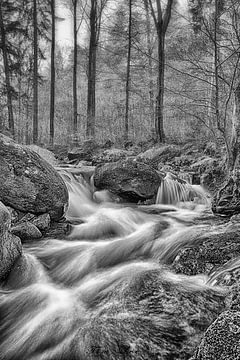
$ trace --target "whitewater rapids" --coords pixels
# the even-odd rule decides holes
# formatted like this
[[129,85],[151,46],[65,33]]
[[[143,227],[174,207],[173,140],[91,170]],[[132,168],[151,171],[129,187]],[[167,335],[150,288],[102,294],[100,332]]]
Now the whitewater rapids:
[[[70,204],[65,217],[72,223],[69,235],[64,239],[45,239],[25,246],[22,257],[0,289],[0,360],[72,360],[163,359],[180,359],[180,350],[183,345],[187,348],[189,339],[194,343],[200,330],[188,321],[191,317],[196,318],[206,317],[205,324],[217,315],[224,303],[225,289],[212,285],[205,274],[191,277],[173,273],[168,269],[182,246],[195,246],[198,236],[204,233],[205,226],[194,225],[194,219],[204,211],[206,205],[197,205],[191,210],[169,205],[158,204],[148,207],[134,207],[107,202],[95,203],[92,185],[87,184],[81,176],[77,177],[63,169],[62,174],[69,190]],[[185,314],[178,314],[177,301],[181,304],[182,299],[191,303]],[[168,304],[161,304],[163,287],[168,294]],[[199,310],[197,306],[198,301],[206,302],[205,308]]]

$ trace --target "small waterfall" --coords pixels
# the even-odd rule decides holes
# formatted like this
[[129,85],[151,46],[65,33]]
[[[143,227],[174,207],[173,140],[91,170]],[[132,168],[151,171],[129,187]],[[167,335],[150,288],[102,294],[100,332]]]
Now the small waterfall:
[[[202,335],[204,330],[216,317],[222,308],[226,290],[213,285],[206,276],[187,276],[173,273],[168,269],[182,247],[195,245],[203,233],[209,229],[207,225],[195,225],[189,222],[200,214],[196,210],[184,209],[178,207],[158,204],[143,208],[108,202],[96,203],[94,199],[94,189],[81,176],[62,169],[60,172],[68,188],[70,201],[66,216],[69,221],[79,219],[78,225],[72,225],[72,233],[64,239],[47,239],[24,245],[23,255],[19,263],[13,268],[7,281],[0,289],[0,360],[42,360],[73,359],[91,360],[152,359],[164,354],[162,358],[178,359],[186,339],[192,344],[191,353],[198,341],[196,334]],[[180,182],[168,173],[159,191],[158,201],[166,204],[189,200],[192,190],[191,200],[197,195],[205,196],[188,183]],[[199,331],[198,322],[203,327]]]
[[66,218],[80,218],[80,217],[93,214],[95,211],[97,206],[92,199],[93,197],[93,189],[91,185],[87,183],[87,182],[81,174],[77,175],[71,172],[70,172],[63,168],[64,169],[59,169],[59,172],[65,182],[68,189],[69,195],[69,205],[68,209],[66,213]]
[[171,204],[175,205],[182,202],[192,202],[204,204],[208,204],[208,197],[206,193],[203,188],[199,185],[193,185],[185,180],[179,178],[172,173],[168,172],[162,181],[157,194],[156,200],[156,204]]

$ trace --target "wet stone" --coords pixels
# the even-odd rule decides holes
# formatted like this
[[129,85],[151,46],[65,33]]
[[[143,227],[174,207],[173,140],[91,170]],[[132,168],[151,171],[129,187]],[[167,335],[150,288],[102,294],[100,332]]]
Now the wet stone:
[[11,216],[9,212],[5,206],[0,202],[0,281],[5,278],[11,269],[15,262],[21,254],[22,250],[21,242],[19,238],[15,236],[10,233],[11,221]]
[[50,227],[51,222],[50,215],[46,213],[46,214],[41,215],[36,218],[32,221],[32,224],[36,226],[39,230],[44,232],[45,231],[49,229]]
[[42,237],[42,233],[40,231],[33,223],[29,222],[24,222],[20,224],[13,227],[12,226],[11,232],[15,235],[17,236],[24,242],[36,239],[40,239]]

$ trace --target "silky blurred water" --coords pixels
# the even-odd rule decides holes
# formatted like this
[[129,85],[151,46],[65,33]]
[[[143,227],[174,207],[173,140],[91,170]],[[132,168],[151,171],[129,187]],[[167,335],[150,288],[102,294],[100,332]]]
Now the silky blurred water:
[[[70,234],[64,239],[47,239],[29,244],[24,248],[21,266],[14,269],[10,275],[10,279],[0,290],[0,360],[75,359],[96,359],[89,348],[88,333],[84,332],[90,318],[104,316],[104,309],[109,303],[114,304],[115,298],[112,294],[121,286],[125,286],[141,273],[156,271],[170,283],[191,292],[200,291],[215,291],[221,293],[221,289],[209,284],[206,275],[189,277],[172,273],[165,266],[171,264],[180,249],[188,245],[194,246],[196,240],[205,230],[204,226],[194,224],[194,219],[201,217],[209,206],[202,189],[187,197],[183,184],[173,187],[170,177],[159,191],[156,205],[146,206],[133,206],[109,202],[112,198],[106,191],[95,196],[93,185],[87,183],[81,175],[77,176],[66,170],[62,170],[61,174],[67,184],[70,201],[66,216],[69,221],[79,220],[80,224],[71,226]],[[125,317],[130,316],[126,310]],[[119,359],[125,358],[119,355]]]

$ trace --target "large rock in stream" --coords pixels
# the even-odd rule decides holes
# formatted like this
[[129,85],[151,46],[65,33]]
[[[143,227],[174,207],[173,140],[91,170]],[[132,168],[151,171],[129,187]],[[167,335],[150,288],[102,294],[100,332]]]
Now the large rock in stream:
[[16,260],[20,257],[22,249],[21,242],[19,238],[15,236],[10,233],[11,221],[11,216],[9,212],[5,206],[0,201],[0,282],[7,276],[14,264]]
[[196,352],[194,356],[191,360],[240,360],[240,311],[228,311],[221,314],[215,321],[207,330],[199,347]]
[[174,271],[188,275],[205,274],[210,274],[215,269],[221,267],[229,261],[239,256],[240,256],[240,227],[239,223],[229,222],[225,224],[214,226],[208,225],[200,227],[198,231],[196,227],[195,237],[189,246],[181,249],[178,254],[173,263],[173,267]]
[[212,207],[213,212],[224,215],[229,216],[231,216],[235,214],[240,213],[240,173],[237,171],[234,175],[230,176],[221,188],[213,198]]
[[157,194],[158,189],[161,183],[161,176],[155,169],[148,165],[137,161],[133,159],[129,159],[123,160],[97,167],[94,177],[94,183],[98,190],[106,189],[120,196],[124,199],[131,202],[136,202],[154,198]]
[[61,177],[54,168],[43,159],[36,153],[28,148],[15,143],[12,139],[0,134],[0,199],[4,204],[21,211],[28,212],[36,214],[49,213],[52,219],[56,220],[61,218],[64,213],[65,208],[68,202],[68,192],[65,184]]

